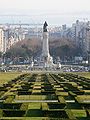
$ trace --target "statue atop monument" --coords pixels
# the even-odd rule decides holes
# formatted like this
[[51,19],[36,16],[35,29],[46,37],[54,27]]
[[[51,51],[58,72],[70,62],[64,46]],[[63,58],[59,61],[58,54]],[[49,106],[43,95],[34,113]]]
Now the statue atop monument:
[[48,25],[46,21],[45,22],[43,26],[43,32],[47,32],[47,27]]

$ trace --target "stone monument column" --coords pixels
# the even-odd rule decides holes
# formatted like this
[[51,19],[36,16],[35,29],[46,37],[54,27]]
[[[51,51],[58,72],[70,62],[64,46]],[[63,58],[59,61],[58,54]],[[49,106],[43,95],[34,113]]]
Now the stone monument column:
[[44,63],[44,67],[49,67],[53,66],[53,62],[52,58],[49,53],[49,41],[48,43],[49,36],[47,28],[48,25],[46,21],[45,22],[43,26],[43,40],[42,53]]
[[48,41],[49,35],[47,30],[47,26],[48,26],[47,22],[45,21],[43,28],[43,45],[42,52],[44,60],[44,62],[47,62],[50,55],[49,54],[49,46]]

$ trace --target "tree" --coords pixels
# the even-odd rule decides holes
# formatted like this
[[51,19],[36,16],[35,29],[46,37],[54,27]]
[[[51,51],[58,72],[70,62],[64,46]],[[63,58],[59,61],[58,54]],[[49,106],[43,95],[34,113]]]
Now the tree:
[[2,56],[2,52],[0,52],[0,59]]

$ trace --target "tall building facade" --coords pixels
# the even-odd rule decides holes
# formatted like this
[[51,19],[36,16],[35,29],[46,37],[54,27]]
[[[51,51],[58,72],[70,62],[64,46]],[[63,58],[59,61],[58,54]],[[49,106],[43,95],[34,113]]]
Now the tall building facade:
[[4,53],[6,49],[6,44],[4,35],[4,31],[3,28],[0,28],[0,52]]
[[9,37],[9,30],[4,28],[0,28],[0,52],[5,53],[7,50]]
[[87,30],[87,28],[90,28],[90,23],[88,22],[84,22],[77,20],[76,23],[72,24],[71,31],[71,37],[75,42],[77,47],[81,48],[83,53],[81,53],[86,55],[87,53],[88,41],[90,36],[88,35],[90,34]]
[[24,29],[20,28],[14,28],[9,26],[9,28],[7,25],[5,26],[0,27],[0,52],[4,53],[9,49],[13,46],[12,45],[16,44],[17,42],[22,40],[25,39],[25,33]]
[[85,29],[87,30],[86,41],[86,49],[89,53],[90,49],[90,28]]

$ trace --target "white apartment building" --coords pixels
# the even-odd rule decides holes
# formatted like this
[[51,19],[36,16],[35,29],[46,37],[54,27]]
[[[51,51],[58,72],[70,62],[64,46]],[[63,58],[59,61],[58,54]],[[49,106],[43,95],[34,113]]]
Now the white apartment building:
[[87,29],[86,42],[86,50],[89,51],[90,51],[90,28],[88,29]]
[[6,49],[6,43],[5,39],[4,32],[3,28],[0,28],[0,52],[5,53]]
[[87,31],[87,28],[90,28],[90,23],[88,22],[84,22],[77,20],[76,23],[73,24],[71,28],[71,36],[74,41],[75,39],[76,46],[77,46],[83,50],[83,54],[87,53],[88,43],[89,38],[90,40],[90,34],[89,36],[90,32]]

